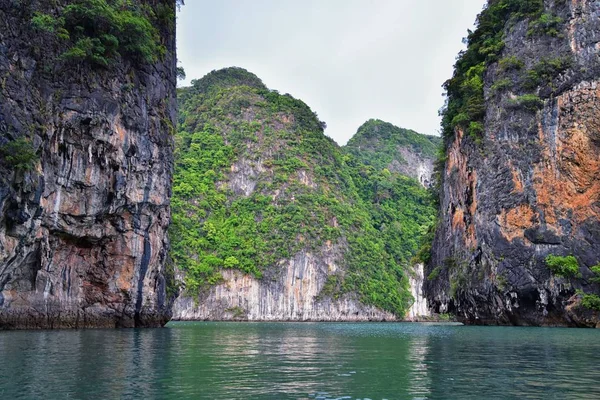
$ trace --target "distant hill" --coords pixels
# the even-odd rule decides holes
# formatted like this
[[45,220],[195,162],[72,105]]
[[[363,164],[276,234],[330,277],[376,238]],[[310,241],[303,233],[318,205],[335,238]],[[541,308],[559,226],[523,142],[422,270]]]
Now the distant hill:
[[353,155],[364,164],[373,166],[377,170],[387,169],[391,172],[397,172],[416,179],[424,186],[428,188],[431,184],[431,179],[433,172],[433,163],[442,145],[442,138],[420,134],[414,131],[397,127],[390,123],[375,119],[371,119],[362,125],[344,148],[346,152]]

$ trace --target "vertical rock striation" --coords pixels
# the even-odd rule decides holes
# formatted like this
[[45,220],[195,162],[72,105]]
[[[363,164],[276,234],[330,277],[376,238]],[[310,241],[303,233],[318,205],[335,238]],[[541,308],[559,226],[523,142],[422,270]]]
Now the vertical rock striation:
[[412,295],[414,302],[410,308],[406,317],[407,320],[412,321],[418,321],[422,318],[431,317],[431,312],[427,304],[427,300],[423,291],[424,280],[424,265],[420,263],[414,266],[414,272],[409,281]]
[[340,271],[338,263],[342,256],[342,252],[339,246],[326,246],[314,254],[307,251],[302,251],[289,260],[284,260],[279,263],[279,269],[272,272],[273,276],[261,280],[234,270],[226,270],[222,272],[223,282],[213,287],[203,290],[198,298],[181,296],[175,301],[173,319],[178,320],[236,320],[259,321],[392,321],[397,319],[394,314],[361,303],[356,295],[347,294],[335,299],[328,296],[321,296],[321,292],[327,281],[328,276]]
[[[32,28],[31,21],[36,12],[55,14],[72,1],[57,1],[50,5],[40,1],[25,2],[8,0],[0,3],[0,145],[27,136],[38,157],[32,170],[21,170],[6,162],[0,163],[0,329],[162,326],[170,319],[170,307],[166,292],[165,262],[168,248],[169,201],[172,170],[172,134],[175,117],[176,66],[174,20],[151,20],[159,31],[165,52],[156,63],[138,63],[123,56],[106,68],[63,62],[60,56],[65,50],[63,42]],[[175,2],[171,0],[141,1],[154,10],[174,10]]]
[[[569,1],[546,1],[537,15],[528,18],[518,15],[508,16],[503,35],[503,49],[498,61],[489,64],[483,76],[485,119],[482,139],[477,139],[460,125],[446,143],[446,160],[442,176],[440,221],[433,245],[432,259],[425,274],[434,277],[424,283],[428,300],[435,312],[453,311],[466,323],[493,324],[593,326],[599,321],[598,312],[580,305],[584,294],[598,294],[600,289],[593,267],[600,264],[600,23],[600,3],[596,1],[573,0]],[[579,271],[565,276],[552,272],[545,261],[548,255],[576,258]]]

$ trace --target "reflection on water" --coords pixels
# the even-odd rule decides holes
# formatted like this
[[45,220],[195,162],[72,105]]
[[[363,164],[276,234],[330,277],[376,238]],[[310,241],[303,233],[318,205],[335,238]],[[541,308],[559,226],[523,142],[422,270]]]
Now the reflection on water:
[[407,364],[411,366],[411,369],[408,380],[410,393],[418,398],[427,398],[430,394],[431,381],[429,378],[428,370],[429,368],[426,362],[426,358],[428,350],[428,336],[417,336],[410,339],[409,353],[408,355]]
[[532,328],[462,327],[419,324],[291,324],[173,323],[166,329],[143,330],[51,331],[35,332],[0,332],[0,399],[83,399],[114,398],[167,399],[195,398],[212,399],[330,399],[334,398],[369,399],[564,398],[600,398],[600,331]]

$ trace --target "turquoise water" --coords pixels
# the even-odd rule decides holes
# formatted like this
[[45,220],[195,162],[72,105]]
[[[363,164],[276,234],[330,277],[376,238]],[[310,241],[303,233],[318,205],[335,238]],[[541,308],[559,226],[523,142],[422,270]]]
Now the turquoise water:
[[451,326],[447,325],[401,324],[215,323],[170,323],[167,328],[144,330],[112,330],[0,332],[0,399],[277,399],[522,399],[600,399],[600,330]]

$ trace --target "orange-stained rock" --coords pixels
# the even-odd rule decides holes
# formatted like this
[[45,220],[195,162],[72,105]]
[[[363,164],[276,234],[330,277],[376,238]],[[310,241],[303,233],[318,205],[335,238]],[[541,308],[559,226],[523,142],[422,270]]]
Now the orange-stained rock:
[[510,210],[502,210],[502,211],[498,219],[503,234],[510,242],[517,238],[524,238],[524,230],[533,226],[535,213],[530,205],[521,205]]
[[[600,107],[600,88],[596,83],[589,85],[585,84],[561,95],[557,100],[559,131],[554,144],[545,143],[541,162],[534,166],[533,184],[537,198],[537,204],[547,224],[556,225],[559,218],[567,218],[577,225],[581,224],[590,219],[600,220],[600,161],[598,150],[598,140],[600,136],[600,118],[598,114]],[[540,131],[544,132],[544,127],[540,126]]]
[[[591,267],[600,264],[600,62],[600,3],[595,1],[573,0],[568,2],[544,2],[544,12],[561,18],[557,35],[531,31],[531,22],[518,15],[509,15],[503,38],[504,47],[498,59],[513,57],[524,63],[521,70],[506,70],[491,62],[484,76],[485,112],[483,137],[475,140],[460,129],[446,143],[446,161],[440,196],[440,219],[433,244],[431,263],[426,266],[425,276],[437,268],[437,279],[424,282],[427,299],[434,312],[454,312],[464,322],[475,324],[493,324],[595,326],[600,316],[582,308],[575,291],[600,294],[600,285],[594,282]],[[567,278],[553,275],[545,260],[548,255],[575,256],[579,266],[579,273]],[[556,65],[565,61],[566,69],[541,77],[536,88],[525,84],[526,77],[550,64]],[[540,98],[540,110],[518,104],[520,96],[527,95]],[[509,90],[493,91],[493,84],[505,78],[512,82]]]
[[512,178],[513,182],[514,190],[513,188],[513,193],[522,193],[523,191],[523,187],[524,187],[522,179],[518,171],[514,169],[511,169]]

